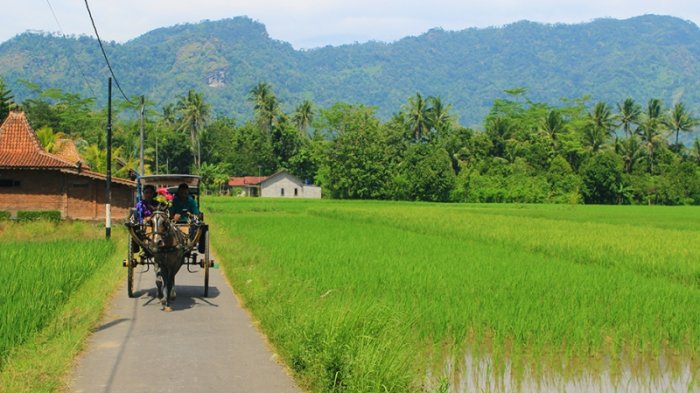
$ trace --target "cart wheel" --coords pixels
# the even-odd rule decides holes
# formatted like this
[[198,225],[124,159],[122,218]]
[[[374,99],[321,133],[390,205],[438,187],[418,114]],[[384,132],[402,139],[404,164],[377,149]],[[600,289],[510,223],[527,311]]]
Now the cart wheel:
[[127,285],[128,297],[132,298],[134,295],[133,287],[134,287],[134,254],[133,247],[134,243],[132,239],[131,234],[128,234],[128,252],[127,267],[128,271],[127,276]]
[[209,281],[210,256],[209,233],[208,229],[205,233],[205,243],[204,264],[205,279],[204,284],[204,297],[208,297]]

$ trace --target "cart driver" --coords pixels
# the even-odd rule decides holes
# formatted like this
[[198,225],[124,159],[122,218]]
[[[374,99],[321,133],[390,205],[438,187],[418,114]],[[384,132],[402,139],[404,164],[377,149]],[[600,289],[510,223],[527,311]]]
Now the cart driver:
[[193,198],[189,194],[189,186],[185,183],[183,183],[178,186],[178,190],[173,200],[172,205],[170,208],[171,219],[176,222],[181,223],[187,222],[187,217],[188,213],[197,216],[200,214],[197,204]]

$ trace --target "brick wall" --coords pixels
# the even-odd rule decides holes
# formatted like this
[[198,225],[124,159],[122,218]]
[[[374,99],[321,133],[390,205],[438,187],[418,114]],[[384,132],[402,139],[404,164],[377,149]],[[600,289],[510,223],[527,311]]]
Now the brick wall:
[[[53,171],[37,170],[0,170],[0,210],[10,211],[13,215],[22,210],[56,210],[61,212],[63,218],[90,220],[104,220],[105,214],[105,184],[103,180]],[[126,218],[133,203],[133,187],[112,183],[112,203],[111,216],[115,219],[122,219]]]

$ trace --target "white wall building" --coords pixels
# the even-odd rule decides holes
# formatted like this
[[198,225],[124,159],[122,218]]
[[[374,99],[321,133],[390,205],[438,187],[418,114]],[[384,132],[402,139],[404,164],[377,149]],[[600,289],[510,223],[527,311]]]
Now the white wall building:
[[268,177],[233,177],[229,179],[228,186],[235,190],[240,190],[239,195],[256,197],[255,196],[283,198],[313,198],[320,199],[322,194],[321,187],[311,185],[307,185],[297,177],[285,171],[282,171]]
[[306,185],[297,177],[285,171],[281,171],[267,178],[260,183],[261,195],[263,197],[306,198],[321,198],[321,188],[313,185]]

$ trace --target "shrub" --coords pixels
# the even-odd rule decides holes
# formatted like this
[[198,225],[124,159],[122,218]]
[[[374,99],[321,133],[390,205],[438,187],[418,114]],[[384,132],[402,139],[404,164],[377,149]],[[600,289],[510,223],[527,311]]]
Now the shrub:
[[50,221],[57,222],[61,220],[61,211],[49,211],[17,211],[17,221],[28,221],[45,220]]
[[5,220],[9,220],[11,217],[11,215],[9,211],[0,211],[0,221]]

